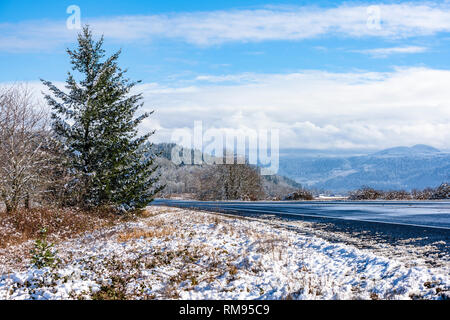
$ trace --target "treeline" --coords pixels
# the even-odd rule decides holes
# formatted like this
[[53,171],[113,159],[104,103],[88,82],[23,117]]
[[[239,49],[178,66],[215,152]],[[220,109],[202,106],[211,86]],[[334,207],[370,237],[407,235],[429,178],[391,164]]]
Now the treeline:
[[[280,175],[261,176],[257,167],[247,164],[196,165],[175,165],[171,160],[172,149],[178,146],[173,143],[162,143],[154,146],[152,150],[160,156],[157,160],[159,168],[159,172],[167,187],[161,192],[159,196],[170,198],[179,198],[203,200],[314,200],[316,196],[324,192],[317,190],[304,188],[301,184]],[[368,187],[363,187],[348,194],[350,200],[416,200],[449,199],[449,185],[445,183],[436,188],[428,188],[421,190],[414,190],[410,192],[403,190],[384,191]],[[194,156],[194,151],[190,150],[192,161]]]
[[368,187],[363,187],[357,190],[353,191],[349,193],[349,199],[352,200],[429,200],[450,199],[450,186],[448,183],[444,183],[439,186],[435,188],[427,188],[420,190],[415,189],[410,192],[403,190],[398,190],[386,191],[378,190]]
[[[64,91],[48,81],[41,80],[50,92],[45,97],[48,106],[40,106],[26,87],[17,85],[0,90],[0,201],[8,213],[16,212],[20,208],[55,206],[64,207],[76,206],[87,210],[105,208],[120,212],[134,212],[146,207],[163,187],[158,185],[159,178],[156,173],[155,157],[151,156],[151,146],[147,142],[153,132],[138,136],[138,127],[150,114],[136,114],[143,105],[143,94],[130,94],[137,83],[125,78],[125,71],[118,66],[120,51],[107,58],[103,46],[103,36],[99,41],[95,41],[89,28],[85,27],[78,36],[78,47],[74,50],[67,49],[72,68],[67,77]],[[45,110],[51,108],[51,117]]]
[[[171,160],[172,149],[178,146],[174,143],[162,143],[154,145],[153,150],[159,156],[156,161],[159,167],[158,171],[166,186],[164,190],[160,192],[160,196],[165,197],[180,197],[201,200],[281,200],[288,194],[300,188],[301,185],[290,179],[276,175],[268,176],[264,176],[260,175],[260,170],[256,167],[247,163],[239,164],[234,160],[234,164],[200,165],[175,165]],[[226,158],[222,160],[226,164]],[[194,152],[190,149],[192,156]]]

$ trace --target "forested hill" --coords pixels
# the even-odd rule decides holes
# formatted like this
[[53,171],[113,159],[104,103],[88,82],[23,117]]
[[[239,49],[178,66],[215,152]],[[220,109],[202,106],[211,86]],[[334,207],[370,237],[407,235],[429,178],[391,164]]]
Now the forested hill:
[[[172,149],[177,145],[173,143],[162,143],[158,144],[154,144],[152,149],[154,154],[158,154],[157,162],[160,167],[158,170],[161,175],[161,182],[167,185],[161,195],[178,194],[186,195],[197,198],[204,190],[205,186],[204,177],[208,175],[215,175],[211,172],[214,168],[212,166],[204,165],[176,165],[171,160]],[[301,187],[301,185],[293,180],[279,175],[263,176],[258,175],[261,182],[261,186],[263,190],[263,195],[258,196],[259,199],[263,199],[282,198]],[[253,179],[242,177],[246,184],[250,183]],[[258,189],[258,184],[247,186],[250,188]],[[241,175],[245,175],[247,172],[240,172]],[[194,152],[191,150],[192,158]],[[219,168],[222,166],[216,166]]]
[[450,153],[444,152],[432,147],[424,145],[418,145],[411,147],[396,147],[366,154],[350,155],[339,155],[339,153],[316,152],[309,150],[285,150],[280,153],[280,174],[295,180],[305,186],[343,193],[364,186],[368,186],[382,190],[406,189],[404,190],[421,189],[428,187],[435,187],[446,181],[450,181]]

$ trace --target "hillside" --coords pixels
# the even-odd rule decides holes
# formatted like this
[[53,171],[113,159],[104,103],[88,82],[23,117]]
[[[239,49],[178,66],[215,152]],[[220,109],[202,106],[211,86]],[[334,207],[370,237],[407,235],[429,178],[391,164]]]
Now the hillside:
[[[361,151],[348,152],[309,150],[281,150],[280,155],[280,169],[277,175],[261,177],[266,192],[269,198],[282,197],[303,186],[316,190],[316,192],[343,193],[365,186],[369,186],[381,190],[394,190],[404,189],[410,191],[414,189],[423,189],[429,187],[437,187],[443,182],[450,181],[450,154],[426,145],[417,145],[410,147],[396,147],[375,152]],[[192,165],[175,165],[171,160],[171,151],[175,144],[162,143],[154,145],[154,152],[160,154],[157,161],[160,166],[160,172],[163,180],[167,185],[163,195],[172,194],[189,194],[196,193],[199,183],[197,177],[208,166]]]
[[[161,174],[161,182],[167,186],[161,194],[162,196],[173,195],[181,195],[184,197],[190,197],[195,198],[201,187],[200,176],[208,170],[209,165],[176,165],[171,160],[171,151],[176,145],[172,143],[162,143],[160,144],[155,144],[153,148],[155,154],[159,154],[156,160],[159,166],[158,172]],[[263,188],[266,194],[267,198],[282,198],[288,194],[302,187],[301,185],[292,179],[278,175],[261,176],[261,180]]]
[[432,147],[424,145],[417,145],[412,147],[399,147],[387,149],[372,153],[353,155],[346,154],[341,156],[335,153],[317,152],[306,152],[290,150],[290,152],[281,153],[279,173],[288,177],[306,186],[338,192],[345,192],[367,185],[381,190],[400,189],[411,190],[437,186],[443,182],[450,180],[450,153],[442,152]]

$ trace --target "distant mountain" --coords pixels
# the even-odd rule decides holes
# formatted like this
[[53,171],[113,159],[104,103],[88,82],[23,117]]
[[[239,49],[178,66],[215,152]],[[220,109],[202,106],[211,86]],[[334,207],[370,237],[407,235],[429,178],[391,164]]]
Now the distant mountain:
[[435,187],[446,181],[450,181],[450,153],[443,152],[433,147],[425,145],[417,145],[410,147],[397,147],[374,152],[363,153],[358,150],[353,156],[347,152],[341,155],[337,152],[311,151],[306,152],[290,150],[280,150],[280,167],[279,174],[286,176],[306,186],[341,193],[356,189],[365,185],[384,190],[395,189],[422,189],[426,187]]
[[440,153],[440,150],[430,146],[421,144],[419,144],[412,147],[396,147],[383,150],[375,153],[375,155],[410,155],[412,156],[420,154],[431,154]]
[[[379,151],[369,150],[348,150],[344,152],[336,150],[286,149],[280,151],[280,168],[277,176],[263,176],[264,183],[269,195],[277,195],[286,194],[293,190],[298,189],[301,185],[321,191],[327,191],[337,194],[344,194],[351,190],[357,189],[363,186],[368,186],[383,190],[403,189],[408,190],[439,186],[443,182],[450,182],[450,153],[444,152],[427,145],[417,145],[410,147],[396,147]],[[201,170],[200,166],[176,166],[170,161],[171,151],[175,144],[156,144],[153,150],[161,155],[160,162],[164,180],[168,185],[167,191],[192,192],[185,189],[187,185],[195,185],[194,177],[196,171]]]

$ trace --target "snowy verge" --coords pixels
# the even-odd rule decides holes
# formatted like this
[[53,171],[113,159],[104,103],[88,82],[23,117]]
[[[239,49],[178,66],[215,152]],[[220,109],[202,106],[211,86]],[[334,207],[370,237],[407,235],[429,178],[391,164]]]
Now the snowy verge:
[[407,266],[404,262],[341,243],[332,243],[318,237],[303,235],[291,230],[272,227],[265,223],[176,208],[150,207],[146,218],[95,231],[57,245],[58,256],[61,261],[57,267],[13,272],[0,276],[0,299],[336,299],[445,299],[450,297],[450,266],[435,268],[423,266]]

